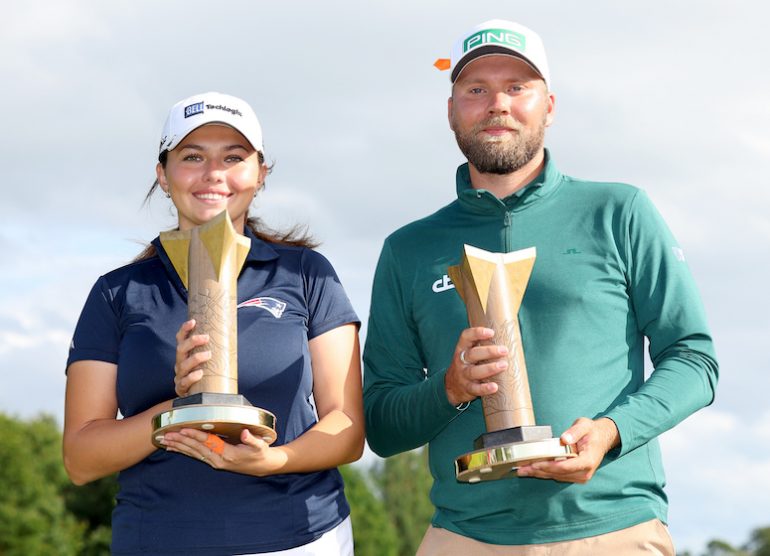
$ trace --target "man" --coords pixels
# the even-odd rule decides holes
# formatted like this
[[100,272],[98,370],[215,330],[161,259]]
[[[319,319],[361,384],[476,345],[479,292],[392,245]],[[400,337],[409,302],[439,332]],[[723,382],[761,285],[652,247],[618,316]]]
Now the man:
[[[418,555],[544,554],[540,545],[548,543],[549,554],[675,554],[667,529],[667,501],[657,436],[713,400],[718,369],[702,306],[680,248],[643,191],[628,185],[580,180],[561,174],[543,145],[545,129],[553,122],[555,102],[542,41],[533,31],[515,23],[493,19],[476,27],[456,41],[450,62],[452,91],[448,106],[449,123],[468,162],[457,169],[457,201],[397,231],[386,239],[375,276],[364,361],[367,435],[372,450],[384,457],[429,444],[435,513]],[[487,328],[468,328],[464,305],[447,276],[447,268],[458,263],[465,243],[490,251],[507,252],[535,246],[537,257],[519,314],[536,420],[561,432],[561,443],[576,445],[577,458],[522,466],[517,478],[461,485],[455,478],[454,459],[472,449],[472,440],[485,431],[480,397],[496,391],[496,383],[486,380],[506,369],[506,352],[502,346],[481,345],[494,334]],[[655,370],[645,382],[643,356],[645,335]]]

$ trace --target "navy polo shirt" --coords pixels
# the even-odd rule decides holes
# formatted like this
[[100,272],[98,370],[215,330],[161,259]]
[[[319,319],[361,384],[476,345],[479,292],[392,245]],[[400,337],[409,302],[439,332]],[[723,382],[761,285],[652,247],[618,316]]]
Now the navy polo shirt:
[[[120,488],[113,516],[113,554],[232,554],[281,550],[305,544],[339,524],[349,513],[340,474],[336,469],[310,473],[277,475],[261,478],[218,470],[181,454],[157,450],[143,461],[119,473]],[[360,323],[329,261],[311,249],[264,243],[247,230],[252,245],[238,280],[238,356],[239,390],[253,405],[272,411],[277,417],[277,445],[289,443],[317,421],[311,397],[313,382],[308,340],[344,324]],[[114,363],[118,366],[117,395],[120,413],[127,418],[174,396],[175,333],[187,318],[187,292],[157,238],[153,241],[159,256],[127,265],[102,276],[92,289],[76,327],[68,361],[96,360]]]

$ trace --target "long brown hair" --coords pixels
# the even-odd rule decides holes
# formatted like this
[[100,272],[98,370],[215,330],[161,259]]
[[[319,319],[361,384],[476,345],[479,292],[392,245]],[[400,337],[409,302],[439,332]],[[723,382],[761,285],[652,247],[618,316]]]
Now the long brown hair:
[[[249,217],[247,212],[245,225],[258,239],[270,243],[300,247],[315,248],[320,244],[309,233],[306,226],[296,224],[285,231],[277,231],[265,226],[258,217]],[[132,261],[136,262],[152,258],[158,254],[154,245],[150,244]],[[142,206],[147,204],[158,187],[160,182],[156,179],[146,195]],[[164,169],[166,165],[169,151],[162,151],[158,159]],[[259,164],[263,164],[265,159],[262,151],[257,151]],[[267,175],[271,172],[273,165],[267,167]]]

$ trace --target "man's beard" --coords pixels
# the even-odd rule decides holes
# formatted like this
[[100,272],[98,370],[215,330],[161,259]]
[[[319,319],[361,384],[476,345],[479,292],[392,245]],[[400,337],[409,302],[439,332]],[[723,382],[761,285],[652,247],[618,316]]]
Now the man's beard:
[[[491,118],[474,126],[470,131],[463,131],[453,122],[457,142],[461,151],[472,165],[481,173],[487,173],[503,175],[517,171],[533,159],[543,146],[546,120],[545,114],[542,123],[530,131],[517,122],[513,122],[510,118],[499,116]],[[481,139],[479,133],[484,129],[490,127],[508,127],[514,130],[508,140],[500,141],[485,141]]]

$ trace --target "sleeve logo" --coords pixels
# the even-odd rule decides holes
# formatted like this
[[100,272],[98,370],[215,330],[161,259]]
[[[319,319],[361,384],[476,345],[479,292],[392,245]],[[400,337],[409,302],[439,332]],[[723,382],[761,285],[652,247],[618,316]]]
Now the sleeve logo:
[[682,249],[678,246],[672,246],[672,251],[675,257],[678,261],[683,262],[685,261],[685,255],[683,249]]

